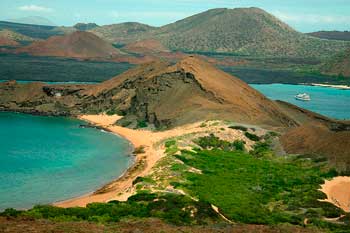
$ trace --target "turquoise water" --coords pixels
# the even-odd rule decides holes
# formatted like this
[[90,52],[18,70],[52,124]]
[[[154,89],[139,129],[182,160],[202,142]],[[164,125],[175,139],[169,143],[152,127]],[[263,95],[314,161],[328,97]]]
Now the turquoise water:
[[93,191],[119,176],[131,165],[133,161],[129,154],[131,148],[129,142],[112,134],[89,128],[78,128],[82,121],[60,117],[47,117],[10,113],[0,113],[0,210],[8,207],[21,208],[27,208],[37,204],[45,204],[78,196]]
[[[276,84],[252,84],[251,86],[259,91],[271,99],[277,100],[282,100],[296,105],[301,107],[324,115],[330,117],[338,119],[350,119],[350,90],[341,90],[333,88],[312,86],[300,85]],[[311,97],[311,101],[305,102],[296,100],[294,96],[299,93],[308,93]]]

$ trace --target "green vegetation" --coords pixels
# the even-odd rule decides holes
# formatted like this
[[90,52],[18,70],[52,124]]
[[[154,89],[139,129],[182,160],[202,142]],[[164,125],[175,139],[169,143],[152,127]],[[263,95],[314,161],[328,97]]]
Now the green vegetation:
[[178,153],[179,148],[178,150],[177,144],[175,140],[169,140],[165,142],[165,146],[166,148],[165,153],[168,155],[174,155],[177,151]]
[[236,126],[229,126],[229,128],[242,131],[245,132],[248,130],[246,127],[238,125],[234,125]]
[[135,184],[143,182],[148,183],[154,183],[154,182],[151,178],[145,177],[138,177],[133,181],[133,185],[135,185]]
[[[124,202],[113,201],[108,203],[91,204],[84,208],[71,208],[65,209],[49,206],[37,206],[27,211],[20,211],[9,209],[0,214],[1,216],[14,217],[43,218],[57,221],[86,221],[102,223],[116,222],[123,219],[156,217],[169,223],[180,225],[189,225],[213,223],[223,221],[211,207],[211,204],[217,206],[220,213],[230,220],[239,223],[277,225],[286,223],[296,225],[303,225],[306,218],[308,225],[333,232],[346,232],[349,227],[350,215],[330,203],[318,201],[327,197],[319,189],[324,180],[338,175],[335,169],[328,166],[324,158],[312,159],[302,156],[276,157],[271,149],[269,142],[272,137],[277,136],[273,131],[261,137],[261,141],[257,142],[249,153],[244,151],[245,142],[238,140],[231,142],[224,141],[212,134],[198,138],[195,142],[204,149],[195,148],[191,151],[179,150],[178,146],[186,142],[186,138],[173,138],[164,142],[167,155],[159,161],[150,175],[145,177],[137,177],[133,182],[138,193]],[[336,218],[342,216],[337,223],[328,222],[324,218]],[[186,195],[179,194],[184,192]]]
[[115,109],[108,109],[110,110],[106,111],[106,114],[110,116],[110,115],[114,115],[118,113],[117,112]]
[[[319,185],[323,183],[323,179],[331,177],[333,174],[326,168],[312,162],[305,160],[298,159],[258,158],[249,154],[243,153],[238,151],[228,152],[220,150],[205,151],[189,152],[183,152],[181,156],[176,157],[181,160],[187,165],[193,167],[202,171],[202,174],[187,172],[185,174],[187,181],[178,185],[200,200],[209,202],[219,207],[219,209],[225,216],[234,221],[246,223],[263,224],[276,224],[286,222],[294,224],[302,225],[305,218],[309,218],[311,222],[319,222],[324,217],[338,217],[345,212],[329,203],[317,201],[326,198],[324,194],[318,191]],[[264,145],[259,145],[261,152]]]
[[240,140],[237,140],[233,142],[232,143],[224,140],[222,140],[214,135],[215,134],[210,134],[209,136],[201,137],[196,140],[195,143],[197,143],[201,148],[206,149],[221,149],[225,151],[239,150],[243,151],[245,149],[244,146],[245,142]]
[[133,154],[138,155],[136,154],[141,154],[145,153],[145,149],[144,146],[141,145],[141,146],[135,148]]
[[142,120],[140,121],[138,121],[137,124],[137,128],[146,128],[148,125],[146,121]]
[[94,203],[90,204],[85,208],[62,208],[51,206],[37,206],[27,211],[19,211],[12,209],[8,209],[1,213],[0,216],[11,217],[18,217],[20,216],[38,219],[42,218],[57,221],[86,221],[102,223],[115,222],[119,221],[123,218],[129,218],[134,217],[139,218],[154,217],[159,218],[169,223],[181,225],[194,224],[204,224],[208,222],[216,221],[219,219],[216,213],[211,208],[209,204],[201,201],[197,202],[188,197],[174,194],[160,194],[140,193],[131,197],[125,202],[112,201],[108,203]]
[[247,132],[245,132],[244,135],[249,139],[253,141],[260,141],[260,137],[254,134]]
[[200,127],[203,128],[207,126],[207,124],[203,122],[204,123],[201,123]]

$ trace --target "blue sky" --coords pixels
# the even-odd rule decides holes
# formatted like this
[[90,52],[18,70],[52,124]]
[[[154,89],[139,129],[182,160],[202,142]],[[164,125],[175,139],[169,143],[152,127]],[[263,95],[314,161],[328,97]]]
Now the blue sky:
[[133,21],[141,22],[155,26],[160,26],[212,8],[219,8],[223,7],[227,8],[246,7],[259,7],[273,14],[287,23],[294,28],[303,32],[307,32],[321,30],[350,30],[350,0],[170,0],[96,0],[0,0],[0,20],[4,20],[29,16],[41,16],[47,18],[56,24],[69,26],[79,22],[94,22],[100,25]]

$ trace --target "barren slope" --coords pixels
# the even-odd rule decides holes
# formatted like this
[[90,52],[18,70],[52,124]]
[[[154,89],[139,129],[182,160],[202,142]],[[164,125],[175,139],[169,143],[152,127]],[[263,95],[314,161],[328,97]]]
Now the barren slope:
[[35,42],[28,46],[17,50],[19,52],[25,52],[33,55],[46,56],[68,57],[79,58],[109,58],[120,54],[120,51],[108,43],[104,41],[95,35],[91,33],[87,32],[78,31],[71,34],[62,36],[54,36],[44,41],[39,41]]
[[276,104],[240,80],[219,70],[208,63],[193,57],[189,57],[172,66],[165,63],[155,62],[129,71],[117,77],[86,91],[85,94],[90,96],[92,102],[98,102],[101,108],[109,108],[126,115],[122,122],[146,121],[160,127],[168,127],[208,119],[221,119],[258,124],[264,124],[272,126],[281,126],[294,125],[294,121],[289,118],[281,112]]

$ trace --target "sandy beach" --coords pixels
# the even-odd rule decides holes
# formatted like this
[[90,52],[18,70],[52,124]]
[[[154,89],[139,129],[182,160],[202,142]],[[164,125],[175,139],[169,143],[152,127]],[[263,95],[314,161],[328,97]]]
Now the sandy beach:
[[326,180],[324,184],[322,185],[320,190],[327,195],[327,199],[325,200],[320,200],[322,201],[326,201],[331,203],[337,206],[342,209],[346,212],[350,212],[350,177],[341,176],[337,177],[336,177],[331,180]]
[[350,86],[344,85],[337,85],[325,84],[311,83],[312,86],[316,86],[325,87],[338,89],[345,90],[350,90]]
[[114,125],[115,122],[122,117],[116,115],[110,116],[102,114],[100,115],[85,115],[79,116],[79,119],[86,121],[97,126],[105,128],[111,132],[121,136],[128,140],[133,144],[135,148],[142,147],[144,148],[144,153],[138,154],[137,153],[134,165],[127,170],[124,175],[101,188],[93,193],[79,197],[59,202],[53,203],[55,206],[64,207],[85,207],[88,203],[99,202],[107,202],[113,200],[126,201],[129,197],[135,193],[132,182],[136,178],[139,176],[145,176],[150,173],[152,168],[164,155],[164,150],[163,143],[160,143],[170,138],[192,133],[197,133],[204,132],[220,127],[220,125],[211,127],[201,127],[201,122],[190,124],[165,131],[157,132],[146,130],[126,128]]

